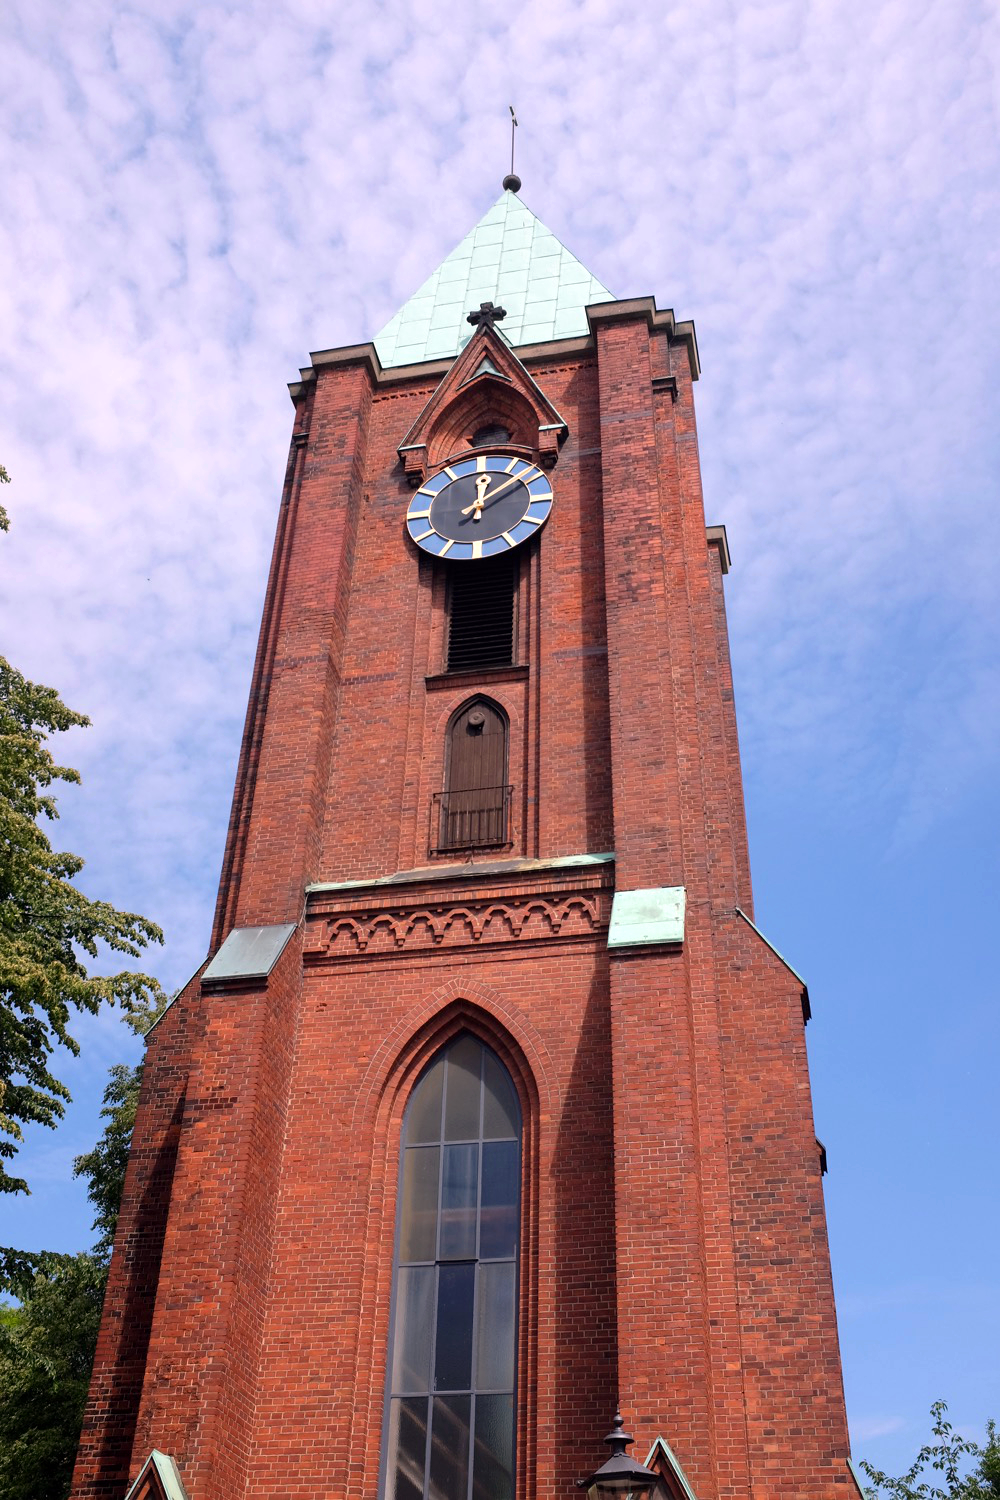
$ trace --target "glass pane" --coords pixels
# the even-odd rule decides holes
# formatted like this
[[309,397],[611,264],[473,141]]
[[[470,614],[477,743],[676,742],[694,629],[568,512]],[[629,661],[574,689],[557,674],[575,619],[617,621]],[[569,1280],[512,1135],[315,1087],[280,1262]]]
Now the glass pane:
[[476,1252],[476,1220],[478,1177],[478,1145],[445,1146],[442,1182],[442,1202],[439,1255],[441,1259],[474,1259]]
[[399,1262],[432,1261],[435,1257],[437,1217],[439,1163],[440,1151],[438,1147],[406,1148],[404,1155],[402,1200],[399,1234]]
[[477,1390],[498,1391],[512,1391],[514,1382],[515,1318],[515,1267],[513,1261],[481,1265],[479,1270],[476,1344],[477,1348],[475,1385]]
[[485,1143],[483,1147],[482,1178],[482,1201],[480,1235],[480,1256],[484,1258],[513,1257],[516,1251],[517,1235],[517,1211],[519,1179],[519,1146],[517,1141]]
[[429,1500],[467,1500],[469,1451],[469,1431],[471,1398],[467,1396],[435,1397],[433,1404],[430,1469]]
[[513,1395],[491,1395],[476,1397],[473,1479],[473,1500],[513,1500]]
[[520,1114],[517,1098],[508,1074],[497,1058],[487,1049],[484,1064],[484,1108],[483,1135],[485,1139],[507,1138],[520,1135]]
[[424,1492],[424,1480],[426,1449],[426,1429],[428,1397],[401,1399],[391,1401],[388,1458],[388,1477],[386,1500],[422,1500]]
[[444,1062],[443,1058],[438,1060],[424,1076],[415,1090],[406,1120],[406,1139],[408,1144],[438,1142],[441,1137],[441,1105]]
[[430,1266],[411,1268],[400,1268],[397,1279],[395,1324],[393,1342],[393,1360],[392,1389],[397,1392],[426,1392],[430,1390],[430,1360],[434,1314],[435,1267]]
[[471,1382],[472,1332],[475,1265],[471,1263],[439,1266],[438,1305],[437,1309],[434,1389],[439,1390],[469,1391]]
[[447,1087],[445,1109],[445,1128],[444,1139],[449,1141],[478,1139],[480,1132],[480,1069],[483,1046],[472,1037],[462,1037],[447,1053]]

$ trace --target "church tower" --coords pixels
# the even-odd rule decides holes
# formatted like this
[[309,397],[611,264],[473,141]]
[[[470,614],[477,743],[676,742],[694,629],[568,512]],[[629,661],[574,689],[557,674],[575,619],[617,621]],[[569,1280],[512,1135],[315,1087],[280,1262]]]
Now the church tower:
[[619,1402],[647,1480],[660,1500],[833,1500],[854,1497],[804,1035],[806,986],[755,926],[723,592],[729,558],[724,528],[705,524],[692,398],[699,367],[694,328],[645,296],[616,300],[526,208],[509,179],[503,195],[372,343],[318,352],[291,388],[295,417],[208,961],[152,1031],[74,1491],[75,1500],[319,1500],[565,1500],[602,1461],[601,1440]]

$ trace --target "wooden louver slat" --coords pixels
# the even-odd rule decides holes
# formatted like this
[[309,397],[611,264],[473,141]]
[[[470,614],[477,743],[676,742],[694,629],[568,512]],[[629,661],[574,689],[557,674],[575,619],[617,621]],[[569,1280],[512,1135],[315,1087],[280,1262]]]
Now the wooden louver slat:
[[448,646],[448,671],[465,671],[512,664],[514,657],[514,610],[515,568],[514,559],[508,555],[474,564],[465,564],[453,570],[450,585],[450,612]]

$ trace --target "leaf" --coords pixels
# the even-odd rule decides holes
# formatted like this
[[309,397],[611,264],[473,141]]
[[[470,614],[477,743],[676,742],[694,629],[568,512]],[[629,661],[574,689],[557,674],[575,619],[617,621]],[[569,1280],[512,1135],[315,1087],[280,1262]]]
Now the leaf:
[[49,735],[88,724],[86,717],[68,708],[53,689],[32,683],[0,657],[0,1192],[26,1192],[28,1183],[6,1170],[28,1124],[57,1125],[70,1094],[48,1065],[55,1045],[79,1050],[69,1028],[72,1011],[96,1012],[102,1004],[120,1004],[141,1030],[146,1016],[165,1000],[155,978],[126,969],[112,975],[91,974],[86,960],[97,958],[102,946],[135,959],[150,942],[162,942],[161,930],[146,918],[87,897],[73,882],[84,865],[80,856],[54,850],[41,824],[55,820],[59,813],[51,788],[59,782],[77,783],[79,773],[56,762],[47,746]]

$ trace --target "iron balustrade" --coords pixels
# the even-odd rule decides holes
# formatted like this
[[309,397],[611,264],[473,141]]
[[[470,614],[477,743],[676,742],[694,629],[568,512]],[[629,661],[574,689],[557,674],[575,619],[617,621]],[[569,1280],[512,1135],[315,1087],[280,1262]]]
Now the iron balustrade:
[[434,793],[432,803],[431,852],[503,846],[509,842],[510,804],[513,789],[511,785],[466,789]]

